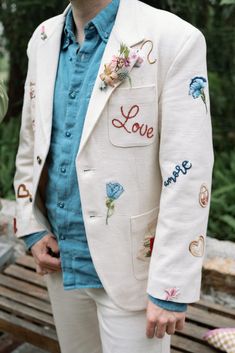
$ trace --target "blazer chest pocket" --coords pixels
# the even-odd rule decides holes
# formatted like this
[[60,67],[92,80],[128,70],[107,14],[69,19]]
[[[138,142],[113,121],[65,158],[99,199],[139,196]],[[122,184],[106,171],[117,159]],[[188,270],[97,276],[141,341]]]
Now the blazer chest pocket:
[[145,213],[135,216],[131,217],[131,236],[132,254],[133,270],[135,277],[139,280],[145,280],[148,276],[148,270],[149,264],[151,257],[155,238],[155,234],[159,209],[160,208],[156,207]]
[[147,146],[153,143],[157,134],[157,101],[156,86],[154,85],[130,88],[118,88],[114,92],[109,101],[108,108],[108,129],[110,142],[114,145],[120,147],[124,147]]

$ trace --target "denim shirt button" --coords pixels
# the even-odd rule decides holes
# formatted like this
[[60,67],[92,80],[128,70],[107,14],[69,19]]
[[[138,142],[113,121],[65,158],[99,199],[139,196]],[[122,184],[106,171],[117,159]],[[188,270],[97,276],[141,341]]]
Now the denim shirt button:
[[69,93],[69,97],[72,99],[75,99],[76,95],[76,93],[77,92],[73,91]]
[[65,236],[63,234],[60,238],[61,240],[65,240]]
[[71,137],[71,132],[67,131],[66,130],[65,136],[67,137]]
[[58,202],[58,206],[61,208],[64,208],[64,202]]
[[66,168],[65,167],[61,167],[61,169],[60,169],[62,173],[66,173]]

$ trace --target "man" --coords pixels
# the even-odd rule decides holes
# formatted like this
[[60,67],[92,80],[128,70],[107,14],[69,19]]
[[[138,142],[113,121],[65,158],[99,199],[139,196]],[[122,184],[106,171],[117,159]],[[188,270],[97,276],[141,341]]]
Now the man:
[[209,205],[213,158],[205,41],[203,35],[194,27],[170,13],[155,9],[135,0],[74,0],[64,13],[40,25],[29,42],[28,50],[29,64],[25,88],[25,96],[14,184],[17,198],[17,236],[23,238],[35,259],[38,272],[46,277],[62,353],[136,353],[170,352],[170,338],[176,329],[183,330],[187,305],[200,299],[201,270],[204,254]]
[[8,107],[8,98],[2,81],[0,79],[0,122],[2,121],[7,111]]

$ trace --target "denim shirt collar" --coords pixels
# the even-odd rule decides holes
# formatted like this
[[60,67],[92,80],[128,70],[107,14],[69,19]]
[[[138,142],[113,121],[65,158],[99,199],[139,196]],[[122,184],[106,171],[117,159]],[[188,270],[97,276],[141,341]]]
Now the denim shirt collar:
[[[109,37],[118,11],[120,0],[111,0],[113,1],[109,4],[102,10],[90,21],[84,26],[85,36],[89,33],[90,36],[94,36],[97,32],[101,39],[106,43],[107,43]],[[75,25],[73,17],[72,9],[70,9],[66,16],[64,30],[64,34],[62,40],[62,49],[65,50],[72,43],[76,43],[75,32]]]

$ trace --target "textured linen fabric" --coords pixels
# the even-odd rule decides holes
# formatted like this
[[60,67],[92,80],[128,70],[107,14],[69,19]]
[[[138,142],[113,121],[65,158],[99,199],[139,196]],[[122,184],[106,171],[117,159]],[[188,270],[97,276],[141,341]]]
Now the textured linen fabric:
[[162,339],[155,337],[152,339],[147,338],[145,334],[146,330],[146,310],[132,311],[134,312],[124,310],[117,306],[107,294],[103,288],[83,288],[78,291],[64,291],[60,273],[45,276],[50,297],[52,301],[52,305],[61,353],[89,353],[87,352],[97,353],[170,353],[170,346],[171,336],[166,333]]
[[235,328],[218,328],[211,330],[207,331],[205,335],[203,337],[206,341],[214,347],[219,349],[222,351],[229,353],[234,353],[235,351]]

